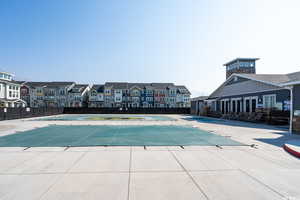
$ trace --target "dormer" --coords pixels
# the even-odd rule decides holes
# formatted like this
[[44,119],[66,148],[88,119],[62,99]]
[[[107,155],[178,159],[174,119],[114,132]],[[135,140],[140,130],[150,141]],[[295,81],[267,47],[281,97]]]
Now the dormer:
[[12,81],[12,79],[13,75],[5,72],[0,72],[0,80],[11,81]]

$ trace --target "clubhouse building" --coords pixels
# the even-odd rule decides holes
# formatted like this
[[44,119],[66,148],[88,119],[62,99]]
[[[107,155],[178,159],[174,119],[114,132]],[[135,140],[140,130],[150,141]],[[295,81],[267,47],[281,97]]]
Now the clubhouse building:
[[300,72],[285,74],[256,74],[256,64],[257,58],[238,58],[223,65],[226,67],[226,81],[222,84],[208,97],[206,101],[209,105],[212,111],[224,114],[254,113],[259,109],[273,109],[281,111],[290,111],[291,114],[290,119],[291,125],[290,129],[300,131],[300,121],[298,118],[300,115]]

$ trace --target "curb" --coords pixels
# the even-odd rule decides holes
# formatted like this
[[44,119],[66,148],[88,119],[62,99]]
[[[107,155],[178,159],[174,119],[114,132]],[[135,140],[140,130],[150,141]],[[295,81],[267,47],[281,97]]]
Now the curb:
[[289,147],[288,145],[284,144],[283,146],[284,150],[285,150],[289,153],[298,158],[300,158],[300,152],[298,152]]

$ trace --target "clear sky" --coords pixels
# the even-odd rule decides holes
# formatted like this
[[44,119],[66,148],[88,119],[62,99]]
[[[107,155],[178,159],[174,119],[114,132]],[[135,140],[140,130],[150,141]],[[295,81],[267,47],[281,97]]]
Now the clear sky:
[[0,69],[15,74],[17,79],[37,81],[75,81],[79,83],[103,83],[107,81],[152,82],[173,82],[186,85],[192,92],[193,96],[208,94],[218,87],[225,79],[225,70],[222,64],[237,57],[259,57],[257,68],[257,73],[288,73],[300,70],[300,0],[169,0],[134,1],[114,0],[109,1],[93,0],[3,0],[0,3]]

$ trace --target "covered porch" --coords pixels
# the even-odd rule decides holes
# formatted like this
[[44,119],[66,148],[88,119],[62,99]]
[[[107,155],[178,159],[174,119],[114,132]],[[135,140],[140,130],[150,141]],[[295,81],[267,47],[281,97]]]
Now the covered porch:
[[0,107],[7,107],[12,108],[17,107],[15,108],[22,107],[26,107],[27,105],[26,101],[25,101],[21,99],[12,100],[6,99],[0,99]]

